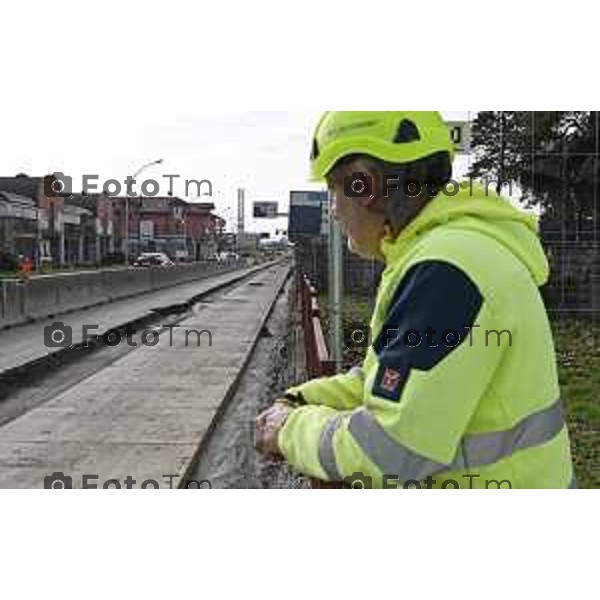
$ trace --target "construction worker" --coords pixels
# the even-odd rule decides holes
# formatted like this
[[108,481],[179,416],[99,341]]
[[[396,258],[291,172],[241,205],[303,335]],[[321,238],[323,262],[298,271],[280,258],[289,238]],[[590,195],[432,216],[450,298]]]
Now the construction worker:
[[448,129],[438,112],[328,112],[320,120],[314,137],[311,161],[313,179],[327,182],[332,194],[332,212],[355,253],[386,262],[371,322],[371,342],[362,366],[344,374],[310,381],[291,389],[256,419],[256,444],[263,453],[279,455],[304,474],[326,481],[346,483],[354,487],[399,488],[573,488],[575,483],[568,436],[560,396],[551,329],[538,288],[548,280],[549,267],[537,234],[537,221],[491,191],[474,183],[458,184],[451,181],[454,149]]
[[33,270],[33,262],[29,256],[19,255],[19,271],[23,280],[28,280]]
[[26,278],[30,276],[33,270],[33,263],[32,259],[28,256],[26,256],[22,264],[22,269],[26,276]]

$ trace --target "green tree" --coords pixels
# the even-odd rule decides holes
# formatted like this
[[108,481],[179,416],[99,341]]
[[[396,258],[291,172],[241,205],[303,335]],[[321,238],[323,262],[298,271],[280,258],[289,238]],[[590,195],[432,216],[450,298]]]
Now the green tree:
[[523,200],[527,205],[541,207],[546,219],[565,224],[577,230],[591,229],[600,204],[600,172],[598,139],[599,112],[550,112],[500,111],[500,112],[479,112],[472,126],[472,145],[474,153],[474,161],[470,171],[471,176],[494,182],[504,190],[509,184],[516,184],[520,188]]

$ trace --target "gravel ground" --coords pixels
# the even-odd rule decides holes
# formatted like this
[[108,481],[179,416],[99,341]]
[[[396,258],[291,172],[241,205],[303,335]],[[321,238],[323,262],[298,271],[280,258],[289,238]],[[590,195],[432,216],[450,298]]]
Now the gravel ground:
[[294,472],[284,463],[263,458],[254,448],[254,418],[296,380],[301,367],[297,358],[296,330],[292,310],[293,286],[291,278],[280,295],[259,340],[237,390],[215,427],[191,477],[197,480],[209,480],[214,488],[306,488],[311,486],[308,479]]

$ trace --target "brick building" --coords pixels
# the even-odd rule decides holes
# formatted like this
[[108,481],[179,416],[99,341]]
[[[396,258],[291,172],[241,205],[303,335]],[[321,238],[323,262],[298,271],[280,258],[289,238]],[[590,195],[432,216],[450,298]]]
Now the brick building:
[[86,214],[82,217],[81,256],[79,262],[88,263],[102,263],[107,256],[115,252],[113,210],[111,198],[107,195],[103,194],[92,194],[85,196],[81,194],[75,194],[65,202],[70,206],[75,206],[86,210]]
[[35,201],[29,197],[7,192],[0,192],[0,251],[6,254],[28,256],[33,258],[35,256],[38,237],[38,210]]
[[[224,220],[213,214],[214,204],[188,202],[180,198],[167,196],[168,197],[153,197],[129,198],[129,256],[134,257],[143,252],[164,252],[173,259],[200,260],[214,253],[218,234],[225,224]],[[112,198],[115,245],[126,254],[126,225],[127,199],[123,197]]]
[[65,203],[65,199],[59,195],[47,195],[55,178],[51,175],[43,177],[31,177],[21,174],[14,177],[0,177],[0,189],[3,203],[0,245],[3,252],[9,254],[22,254],[31,258],[37,266],[47,261],[59,266],[76,261],[80,258],[80,252],[84,218],[90,215],[87,209]]

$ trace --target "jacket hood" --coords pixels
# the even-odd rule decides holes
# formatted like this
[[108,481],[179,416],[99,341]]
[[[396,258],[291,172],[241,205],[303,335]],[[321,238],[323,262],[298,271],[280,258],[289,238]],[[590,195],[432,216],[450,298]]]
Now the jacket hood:
[[460,183],[458,195],[449,196],[442,193],[435,197],[395,239],[388,237],[382,241],[382,251],[388,263],[400,256],[422,235],[441,225],[449,225],[478,232],[493,238],[502,244],[526,266],[538,287],[547,282],[549,275],[549,265],[538,235],[538,221],[537,217],[516,208],[506,199],[477,183],[468,181]]

